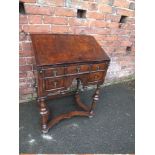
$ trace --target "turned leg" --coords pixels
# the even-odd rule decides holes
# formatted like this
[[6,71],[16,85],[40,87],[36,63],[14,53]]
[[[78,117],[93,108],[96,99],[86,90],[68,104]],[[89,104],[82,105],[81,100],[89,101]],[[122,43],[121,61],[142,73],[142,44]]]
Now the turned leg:
[[94,114],[94,109],[96,105],[96,103],[99,99],[99,93],[100,85],[97,85],[96,91],[95,92],[93,96],[93,101],[90,108],[90,115],[91,113],[90,117],[92,117]]
[[81,80],[77,79],[77,89],[75,95],[75,100],[77,105],[78,103],[78,106],[82,108],[84,111],[89,112],[90,109],[89,106],[86,105],[81,102],[79,93],[80,91],[79,86],[80,88],[80,81]]
[[76,95],[79,95],[80,89],[80,80],[81,79],[77,78],[77,84]]
[[94,111],[96,104],[99,99],[99,93],[100,85],[98,84],[94,94],[93,96],[93,100],[91,106],[88,106],[81,102],[79,93],[80,89],[79,90],[80,85],[80,81],[81,80],[77,79],[77,88],[75,96],[76,102],[83,110],[90,113],[89,117],[92,117],[94,115]]
[[39,107],[41,118],[41,125],[42,131],[43,133],[47,133],[48,131],[47,125],[49,116],[49,112],[47,106],[45,102],[45,99],[41,98],[39,99],[38,100]]

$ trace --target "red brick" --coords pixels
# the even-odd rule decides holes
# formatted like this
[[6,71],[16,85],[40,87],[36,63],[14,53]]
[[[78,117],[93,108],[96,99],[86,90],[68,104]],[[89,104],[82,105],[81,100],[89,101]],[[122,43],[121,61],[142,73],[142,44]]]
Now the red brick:
[[92,31],[89,33],[94,34],[101,34],[99,35],[109,34],[110,32],[110,30],[106,28],[95,28],[90,30]]
[[69,32],[69,27],[65,26],[56,25],[58,26],[54,25],[51,27],[51,32],[54,33],[65,33]]
[[97,12],[98,8],[98,4],[96,3],[90,3],[89,6],[89,10],[94,11],[96,10]]
[[[20,84],[20,88],[24,88],[25,84],[27,87],[26,82],[27,84],[27,78],[21,78],[23,79],[19,79]],[[25,72],[25,74],[26,74],[26,73]]]
[[19,33],[19,41],[24,41],[25,39],[25,34],[23,33]]
[[28,73],[27,71],[27,77],[30,78],[34,78],[34,72],[33,71],[29,71]]
[[24,32],[50,32],[50,25],[24,25],[23,28]]
[[94,35],[94,36],[96,40],[101,42],[102,41],[113,41],[118,40],[118,36],[116,35]]
[[133,42],[135,42],[135,36],[133,35],[130,36],[130,41]]
[[35,0],[20,0],[20,2],[31,3],[35,3],[37,1]]
[[23,50],[22,49],[22,43],[20,41],[19,46],[19,51]]
[[132,45],[131,50],[133,52],[135,52],[135,46]]
[[48,16],[44,16],[44,20],[43,20],[45,24],[52,24],[63,25],[67,25],[68,23],[68,19],[63,17],[54,17]]
[[72,26],[89,26],[89,21],[85,19],[74,18],[70,18],[69,21],[69,25]]
[[121,28],[123,29],[130,30],[134,30],[135,29],[135,25],[133,24],[127,23],[125,24],[121,24]]
[[26,63],[27,65],[34,64],[34,58],[33,57],[29,57],[27,58],[26,59]]
[[123,8],[128,8],[130,3],[129,1],[125,0],[115,0],[113,4],[115,6]]
[[109,0],[100,0],[100,3],[104,4],[102,3],[107,4],[109,3]]
[[90,34],[90,32],[91,28],[84,26],[86,27],[82,26],[84,27],[77,26],[73,26],[72,28],[71,26],[71,32],[75,34]]
[[103,4],[99,6],[99,11],[103,12],[104,13],[112,13],[112,7],[108,5]]
[[107,23],[103,20],[93,20],[95,21],[91,21],[90,26],[99,27],[106,27]]
[[21,57],[19,59],[19,65],[26,65],[26,59]]
[[135,18],[129,18],[128,17],[127,22],[131,24],[135,24]]
[[108,21],[115,22],[119,22],[121,17],[121,15],[117,15],[107,14],[105,16],[105,20]]
[[29,56],[33,56],[35,54],[30,50],[23,50],[19,52],[19,55],[23,57]]
[[64,0],[51,0],[53,1],[49,0],[47,1],[49,1],[51,5],[58,6],[64,6],[65,2],[64,4]]
[[20,89],[20,93],[24,94],[28,94],[33,92],[33,88],[20,88],[19,91]]
[[[26,95],[23,94],[19,96],[20,102],[21,103],[27,102],[31,100],[32,100],[32,93],[30,94],[24,94]],[[20,91],[19,93],[21,94]],[[24,153],[23,155],[25,155]],[[29,155],[30,155],[30,154],[29,153]]]
[[27,76],[27,74],[25,73],[19,73],[19,78],[26,78]]
[[22,49],[26,51],[31,50],[32,50],[32,44],[29,42],[25,43],[27,42],[23,42],[22,45]]
[[19,32],[22,32],[22,24],[19,24]]
[[113,41],[110,40],[110,41],[105,42],[105,45],[103,46],[115,47],[119,47],[120,45],[120,41],[115,40]]
[[116,29],[112,28],[114,29],[110,29],[110,34],[123,35],[129,35],[130,34],[130,30]]
[[99,41],[103,41],[105,39],[105,35],[103,35],[93,34],[94,38],[99,42]]
[[129,36],[121,35],[119,35],[118,38],[118,40],[122,41],[120,42],[125,41],[129,41]]
[[105,35],[105,40],[112,41],[118,40],[118,36],[116,35],[107,35],[106,37]]
[[34,83],[34,82],[33,78],[27,78],[27,83],[31,85],[32,87]]
[[50,15],[54,14],[54,9],[50,7],[41,7],[33,5],[25,5],[26,13],[29,14],[44,15]]
[[48,6],[52,5],[53,0],[36,0],[37,2],[36,1],[37,5],[42,6]]
[[121,41],[120,47],[121,46],[131,46],[132,44],[132,42],[128,41]]
[[21,72],[32,71],[32,65],[27,65],[23,66],[19,66],[19,71]]
[[101,13],[95,12],[88,12],[86,16],[89,18],[97,19],[101,19],[101,20],[105,19],[105,15]]
[[20,32],[19,35],[19,41],[28,41],[28,35],[26,33],[22,32]]
[[19,15],[19,24],[28,24],[28,20],[26,15]]
[[42,16],[40,15],[29,15],[28,18],[29,23],[32,24],[41,24],[42,22]]
[[123,9],[121,9],[117,8],[117,14],[119,15],[123,15],[131,17],[135,16],[134,15],[134,11]]
[[55,9],[55,15],[58,16],[64,16],[71,17],[76,15],[73,9],[63,8],[60,7],[59,9],[59,7]]
[[119,23],[113,22],[109,23],[107,25],[108,28],[119,28]]
[[[84,0],[80,2],[79,0],[69,0],[72,1],[71,5],[69,6],[74,8],[77,9],[78,8],[83,9],[87,9],[88,10],[89,9],[89,5],[91,2],[90,1],[92,0]],[[67,1],[68,0],[66,0],[66,1]]]

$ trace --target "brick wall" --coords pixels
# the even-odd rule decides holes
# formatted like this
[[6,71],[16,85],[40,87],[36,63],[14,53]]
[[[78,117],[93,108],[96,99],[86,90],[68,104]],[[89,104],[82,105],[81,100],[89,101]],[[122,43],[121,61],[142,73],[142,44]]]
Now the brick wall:
[[[134,44],[135,35],[134,24],[135,26],[134,17],[134,0],[20,0],[20,2],[24,2],[25,14],[19,14],[19,55],[20,85],[20,102],[31,100],[32,98],[36,97],[36,91],[34,88],[34,75],[33,70],[35,70],[33,66],[35,63],[31,45],[31,40],[28,33],[34,32],[57,33],[80,34],[87,34],[91,35],[95,37],[99,43],[111,58],[111,62],[106,78],[106,83],[111,82],[134,75],[134,61],[135,49]],[[77,18],[77,9],[86,10],[85,14],[86,18]]]

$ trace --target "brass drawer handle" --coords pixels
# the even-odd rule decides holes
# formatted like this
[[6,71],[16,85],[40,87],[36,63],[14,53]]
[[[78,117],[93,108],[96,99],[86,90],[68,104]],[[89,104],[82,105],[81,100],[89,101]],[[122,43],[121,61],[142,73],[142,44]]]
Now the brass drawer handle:
[[57,85],[57,82],[54,82],[54,86],[56,89]]
[[97,70],[101,69],[100,68],[100,66],[97,66]]
[[55,76],[57,76],[57,71],[55,69],[53,72],[54,77]]
[[77,70],[78,74],[80,71],[80,67],[78,65]]

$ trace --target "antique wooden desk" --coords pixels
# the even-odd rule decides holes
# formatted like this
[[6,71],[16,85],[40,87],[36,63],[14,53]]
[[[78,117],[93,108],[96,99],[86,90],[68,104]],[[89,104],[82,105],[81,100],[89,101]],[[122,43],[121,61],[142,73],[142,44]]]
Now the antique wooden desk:
[[[94,108],[96,103],[99,98],[99,88],[101,84],[103,84],[108,67],[110,60],[104,51],[92,36],[83,35],[55,34],[31,34],[32,43],[36,61],[37,75],[37,91],[38,97],[37,99],[40,111],[42,132],[47,133],[50,128],[63,119],[68,118],[75,116],[92,116],[94,113]],[[50,120],[49,121],[50,111],[45,101],[50,98],[54,98],[60,96],[71,93],[69,89],[74,79],[78,80],[77,81],[77,89],[75,93],[75,100],[81,109],[81,111],[72,111],[68,113],[62,114]],[[91,105],[87,106],[81,102],[79,94],[80,89],[80,82],[84,88],[90,85],[98,85],[93,96],[93,100]]]

